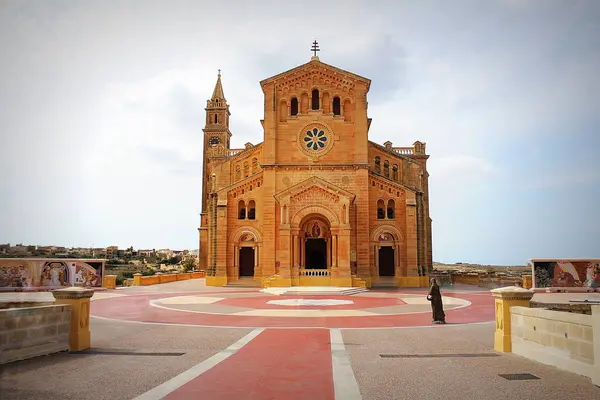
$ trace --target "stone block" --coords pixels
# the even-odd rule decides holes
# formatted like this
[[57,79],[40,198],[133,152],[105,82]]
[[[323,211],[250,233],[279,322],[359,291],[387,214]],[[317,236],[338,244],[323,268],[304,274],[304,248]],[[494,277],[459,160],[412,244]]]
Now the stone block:
[[552,347],[565,350],[567,349],[567,339],[563,337],[565,336],[552,335],[551,337],[551,341]]
[[585,326],[581,329],[583,330],[583,340],[587,342],[593,342],[593,329],[594,328]]
[[574,324],[569,324],[568,327],[568,337],[572,339],[579,340],[584,340],[583,329],[584,328],[582,325]]
[[23,329],[14,329],[16,330],[9,331],[8,338],[8,344],[11,345],[24,341],[27,337],[27,330]]
[[576,353],[577,354],[591,360],[594,360],[594,344],[591,342],[578,341],[578,347]]

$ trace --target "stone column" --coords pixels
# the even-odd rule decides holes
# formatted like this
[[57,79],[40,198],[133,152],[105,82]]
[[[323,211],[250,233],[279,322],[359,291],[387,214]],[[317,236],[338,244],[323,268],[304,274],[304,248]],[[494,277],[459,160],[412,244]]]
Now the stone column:
[[331,262],[331,245],[332,241],[327,238],[325,238],[326,244],[326,269],[330,269],[332,263]]
[[495,320],[496,324],[494,340],[494,350],[501,352],[511,352],[512,348],[511,343],[511,318],[510,307],[517,306],[530,307],[530,301],[535,292],[519,287],[511,286],[490,290],[495,299]]
[[133,275],[133,286],[142,286],[141,279],[143,275],[139,273],[137,273]]
[[336,267],[338,266],[337,257],[337,248],[338,244],[337,235],[332,235],[332,267]]
[[306,262],[305,264],[306,253],[305,255],[306,241],[307,240],[305,237],[300,241],[301,245],[301,253],[300,268],[306,267],[305,266]]
[[91,339],[91,335],[89,327],[90,309],[90,298],[94,295],[94,290],[77,287],[70,287],[52,291],[56,304],[66,304],[71,305],[71,319],[70,324],[69,347],[69,351],[80,351],[90,348]]
[[375,258],[375,272],[378,277],[379,273],[379,247],[377,244],[375,247],[374,245]]

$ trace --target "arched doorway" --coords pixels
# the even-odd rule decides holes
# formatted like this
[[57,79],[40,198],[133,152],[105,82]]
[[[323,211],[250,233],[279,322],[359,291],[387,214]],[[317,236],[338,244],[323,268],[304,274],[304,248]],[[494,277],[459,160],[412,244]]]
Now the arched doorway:
[[255,251],[253,247],[239,247],[239,277],[254,277],[255,261]]
[[377,245],[378,251],[377,257],[378,275],[381,277],[392,277],[396,275],[396,254],[395,237],[391,234],[386,232],[380,234],[377,236],[378,246]]
[[259,245],[256,234],[252,231],[244,229],[240,231],[237,231],[232,238],[234,243],[233,262],[233,269],[230,273],[232,278],[253,278],[256,274],[259,267],[258,261],[259,257]]
[[328,269],[331,265],[331,236],[329,223],[324,217],[319,215],[315,216],[314,215],[307,218],[301,225],[301,236],[304,240],[304,244],[301,257],[300,264],[304,269]]
[[379,276],[395,276],[394,255],[394,248],[391,246],[383,246],[379,248]]

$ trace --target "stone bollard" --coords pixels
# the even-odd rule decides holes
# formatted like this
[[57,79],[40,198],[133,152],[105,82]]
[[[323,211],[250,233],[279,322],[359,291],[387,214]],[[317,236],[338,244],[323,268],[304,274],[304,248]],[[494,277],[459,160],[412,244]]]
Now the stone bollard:
[[117,275],[105,275],[103,281],[103,287],[107,289],[116,289],[116,281]]
[[143,275],[139,273],[137,273],[133,275],[133,286],[141,286],[141,278]]
[[78,287],[70,287],[52,291],[56,304],[67,304],[71,305],[71,319],[70,324],[69,347],[69,351],[80,351],[90,348],[91,339],[91,335],[89,327],[90,311],[90,298],[94,295],[94,290]]
[[510,307],[517,306],[530,307],[530,301],[535,292],[520,287],[512,286],[490,290],[495,299],[495,318],[496,326],[494,340],[494,350],[501,352],[511,352],[511,318]]

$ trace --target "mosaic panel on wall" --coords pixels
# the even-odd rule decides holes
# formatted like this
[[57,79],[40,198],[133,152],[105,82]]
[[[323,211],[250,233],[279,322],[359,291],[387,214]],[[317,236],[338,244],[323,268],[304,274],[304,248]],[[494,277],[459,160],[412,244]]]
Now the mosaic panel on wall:
[[555,288],[600,288],[600,260],[596,259],[590,260],[533,260],[529,262],[534,278],[534,288],[546,288],[550,287]]
[[104,265],[104,261],[100,260],[60,259],[26,259],[13,258],[9,259],[0,259],[0,290],[49,290],[67,286],[102,287],[102,281]]

